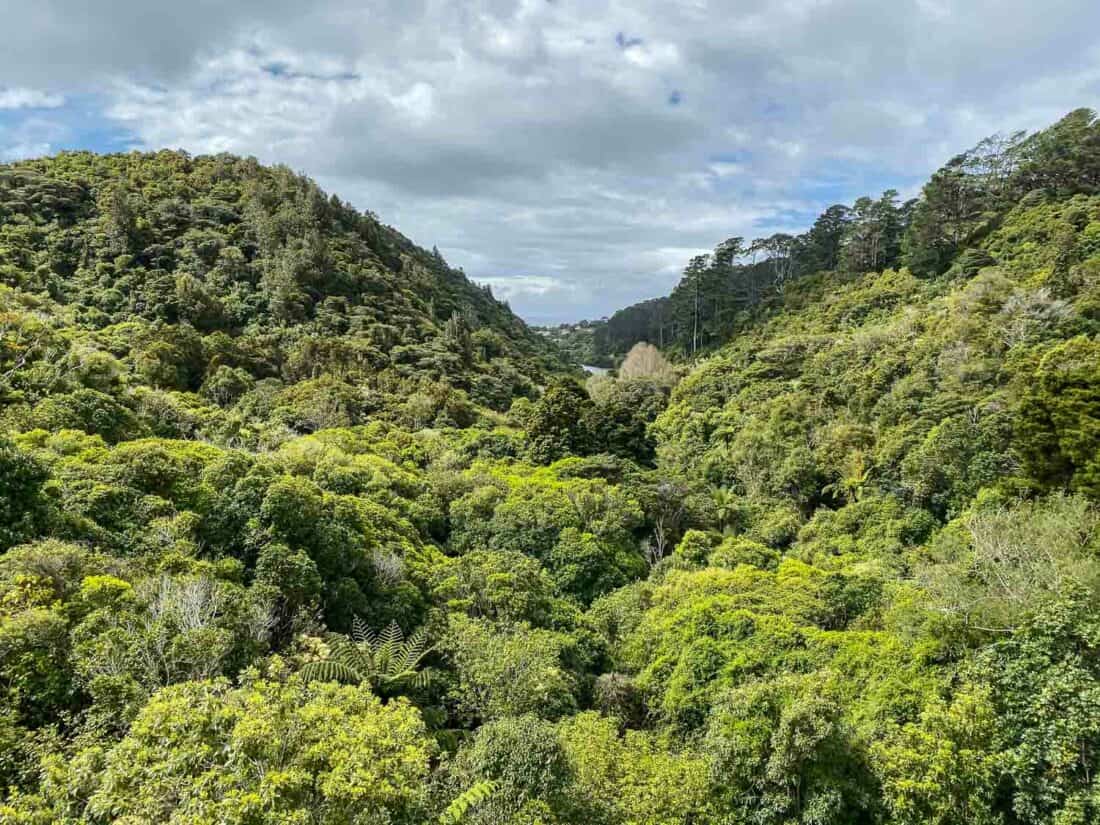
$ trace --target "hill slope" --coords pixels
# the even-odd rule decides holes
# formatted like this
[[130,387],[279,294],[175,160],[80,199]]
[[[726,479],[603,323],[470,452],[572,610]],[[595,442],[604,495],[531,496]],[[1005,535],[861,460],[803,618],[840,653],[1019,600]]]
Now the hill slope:
[[[267,378],[293,385],[324,374],[336,383],[323,391],[342,411],[335,419],[299,423],[298,429],[358,421],[375,402],[362,394],[365,386],[393,394],[403,384],[432,383],[439,395],[462,390],[476,403],[502,410],[515,395],[532,395],[547,372],[562,368],[551,350],[510,311],[434,254],[424,251],[370,215],[360,214],[291,171],[227,156],[192,158],[180,152],[103,156],[77,152],[0,167],[0,283],[19,290],[4,295],[8,324],[44,325],[42,335],[25,330],[17,355],[23,369],[7,377],[29,403],[59,387],[36,386],[25,368],[40,356],[56,363],[76,346],[82,359],[109,358],[116,378],[171,391],[198,392],[222,402]],[[48,331],[62,327],[87,331],[80,341],[61,341]]]
[[[726,239],[710,254],[693,257],[670,295],[623,308],[604,321],[595,323],[590,348],[591,358],[621,358],[635,342],[647,341],[685,358],[716,349],[734,336],[779,297],[785,284],[824,270],[851,274],[903,267],[924,280],[950,272],[972,274],[997,259],[982,242],[1027,196],[1048,200],[1100,193],[1100,129],[1095,112],[1080,108],[1042,132],[992,136],[953,158],[932,176],[919,197],[902,203],[896,190],[888,189],[876,198],[862,196],[851,205],[835,204],[825,209],[809,229],[799,234],[778,233],[750,241],[738,236]],[[1031,243],[1052,244],[1064,250],[1057,277],[1062,277],[1079,252],[1064,246],[1058,237],[1033,238]],[[1007,237],[1001,246],[1011,246],[1016,240]]]

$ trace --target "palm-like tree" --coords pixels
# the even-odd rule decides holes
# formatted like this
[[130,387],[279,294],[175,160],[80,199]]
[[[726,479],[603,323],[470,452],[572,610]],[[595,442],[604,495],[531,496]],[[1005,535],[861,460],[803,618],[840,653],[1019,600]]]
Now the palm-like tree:
[[406,638],[396,622],[392,622],[378,634],[355,616],[350,637],[334,633],[329,640],[330,656],[326,659],[306,664],[302,669],[302,675],[309,681],[336,681],[351,684],[368,683],[380,693],[393,692],[405,687],[422,687],[430,681],[431,670],[419,670],[420,663],[434,648],[427,646],[427,635],[422,627]]
[[733,525],[737,518],[739,501],[738,496],[729,488],[717,487],[710,490],[717,517],[719,528],[724,532]]
[[862,450],[857,450],[846,460],[841,477],[835,482],[825,486],[822,491],[841,496],[849,503],[857,502],[862,495],[865,487],[869,481],[873,466]]

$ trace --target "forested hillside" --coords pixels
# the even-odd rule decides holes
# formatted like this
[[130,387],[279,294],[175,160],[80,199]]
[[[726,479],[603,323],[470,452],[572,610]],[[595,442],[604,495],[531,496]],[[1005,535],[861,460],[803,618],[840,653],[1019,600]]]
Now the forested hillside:
[[[298,394],[340,410],[332,420],[307,422],[307,428],[359,422],[368,411],[386,394],[408,395],[419,386],[460,406],[470,401],[505,410],[516,395],[533,395],[546,370],[561,368],[541,339],[487,292],[370,215],[359,213],[285,168],[264,168],[254,161],[224,156],[192,158],[177,152],[104,156],[76,152],[0,168],[0,283],[18,291],[5,293],[6,327],[13,333],[6,389],[32,405],[42,394],[58,395],[66,378],[25,369],[38,359],[60,365],[67,347],[81,349],[105,375],[100,382],[75,381],[100,392],[115,379],[160,390],[195,393],[226,408],[259,381],[270,398],[294,383]],[[60,332],[64,328],[85,330],[79,342]]]
[[804,235],[725,243],[693,264],[673,296],[632,314],[642,334],[617,333],[618,377],[575,382],[544,340],[434,256],[285,171],[227,157],[72,155],[0,168],[0,728],[0,821],[18,823],[324,823],[422,823],[656,825],[1089,825],[1100,817],[1100,125],[1082,110],[1041,134],[991,140],[949,162],[907,206],[887,195],[829,211]]
[[590,358],[619,359],[638,341],[647,341],[687,358],[719,347],[756,319],[760,310],[781,299],[786,283],[826,270],[852,275],[903,266],[920,278],[935,278],[951,268],[971,274],[996,261],[981,242],[1020,201],[1035,192],[1062,197],[1100,192],[1097,170],[1100,155],[1093,112],[1082,108],[1043,132],[992,136],[947,162],[929,181],[918,198],[902,203],[896,190],[890,189],[876,197],[864,196],[851,205],[835,204],[825,209],[808,230],[798,235],[780,233],[747,241],[738,235],[721,242],[712,253],[692,258],[671,295],[634,304],[591,326]]

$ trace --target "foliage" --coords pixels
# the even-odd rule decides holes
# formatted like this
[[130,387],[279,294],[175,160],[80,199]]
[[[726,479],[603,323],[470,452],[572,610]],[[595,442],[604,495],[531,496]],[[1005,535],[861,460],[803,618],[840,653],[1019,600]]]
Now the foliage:
[[[1100,818],[1100,650],[1097,457],[1100,444],[1100,159],[1096,116],[1082,109],[1040,134],[989,138],[940,169],[912,203],[892,192],[827,209],[805,233],[729,239],[690,262],[672,295],[623,310],[602,322],[534,332],[443,260],[286,170],[227,156],[70,154],[0,167],[0,820],[22,823],[470,823],[474,825],[918,825],[1084,825]],[[579,384],[574,362],[620,367]]]
[[0,441],[0,550],[6,549],[34,531],[36,517],[40,518],[44,503],[42,499],[42,484],[49,477],[44,469],[9,441],[4,439]]
[[432,651],[427,645],[427,634],[422,627],[406,638],[395,621],[378,634],[357,619],[353,621],[351,638],[334,634],[327,643],[330,653],[328,658],[307,663],[300,672],[306,680],[331,681],[354,684],[367,683],[380,692],[391,692],[405,684],[422,688],[427,682],[431,672],[418,669],[421,662]]
[[439,817],[439,822],[443,825],[456,825],[464,820],[469,812],[475,809],[490,797],[497,790],[494,782],[484,780],[476,783],[455,798]]
[[256,680],[234,689],[223,682],[194,682],[165,689],[151,700],[135,720],[128,735],[104,755],[103,772],[88,803],[89,814],[116,820],[204,823],[289,822],[349,823],[361,820],[362,812],[371,810],[378,821],[417,822],[432,746],[416,709],[400,701],[384,705],[365,688]]
[[456,672],[456,683],[453,689],[454,698],[462,709],[474,719],[492,720],[534,713],[552,720],[576,708],[576,675],[568,669],[564,660],[575,642],[564,634],[520,625],[498,629],[484,619],[472,619],[462,616],[452,616],[443,647],[449,654]]

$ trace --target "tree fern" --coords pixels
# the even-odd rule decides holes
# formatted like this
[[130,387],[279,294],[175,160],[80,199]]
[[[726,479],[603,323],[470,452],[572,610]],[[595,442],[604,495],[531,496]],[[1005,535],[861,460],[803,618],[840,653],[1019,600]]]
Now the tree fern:
[[323,661],[309,663],[301,669],[305,678],[318,681],[337,681],[354,684],[368,682],[377,690],[393,689],[405,684],[421,688],[430,681],[430,670],[418,670],[422,661],[433,649],[427,645],[427,635],[423,628],[417,630],[406,639],[400,627],[394,621],[378,634],[358,617],[354,617],[350,636],[333,634],[329,641],[330,657]]
[[439,822],[443,825],[457,825],[465,819],[466,814],[480,805],[490,797],[496,790],[496,784],[487,780],[483,780],[476,783],[454,799],[443,813],[439,816]]

